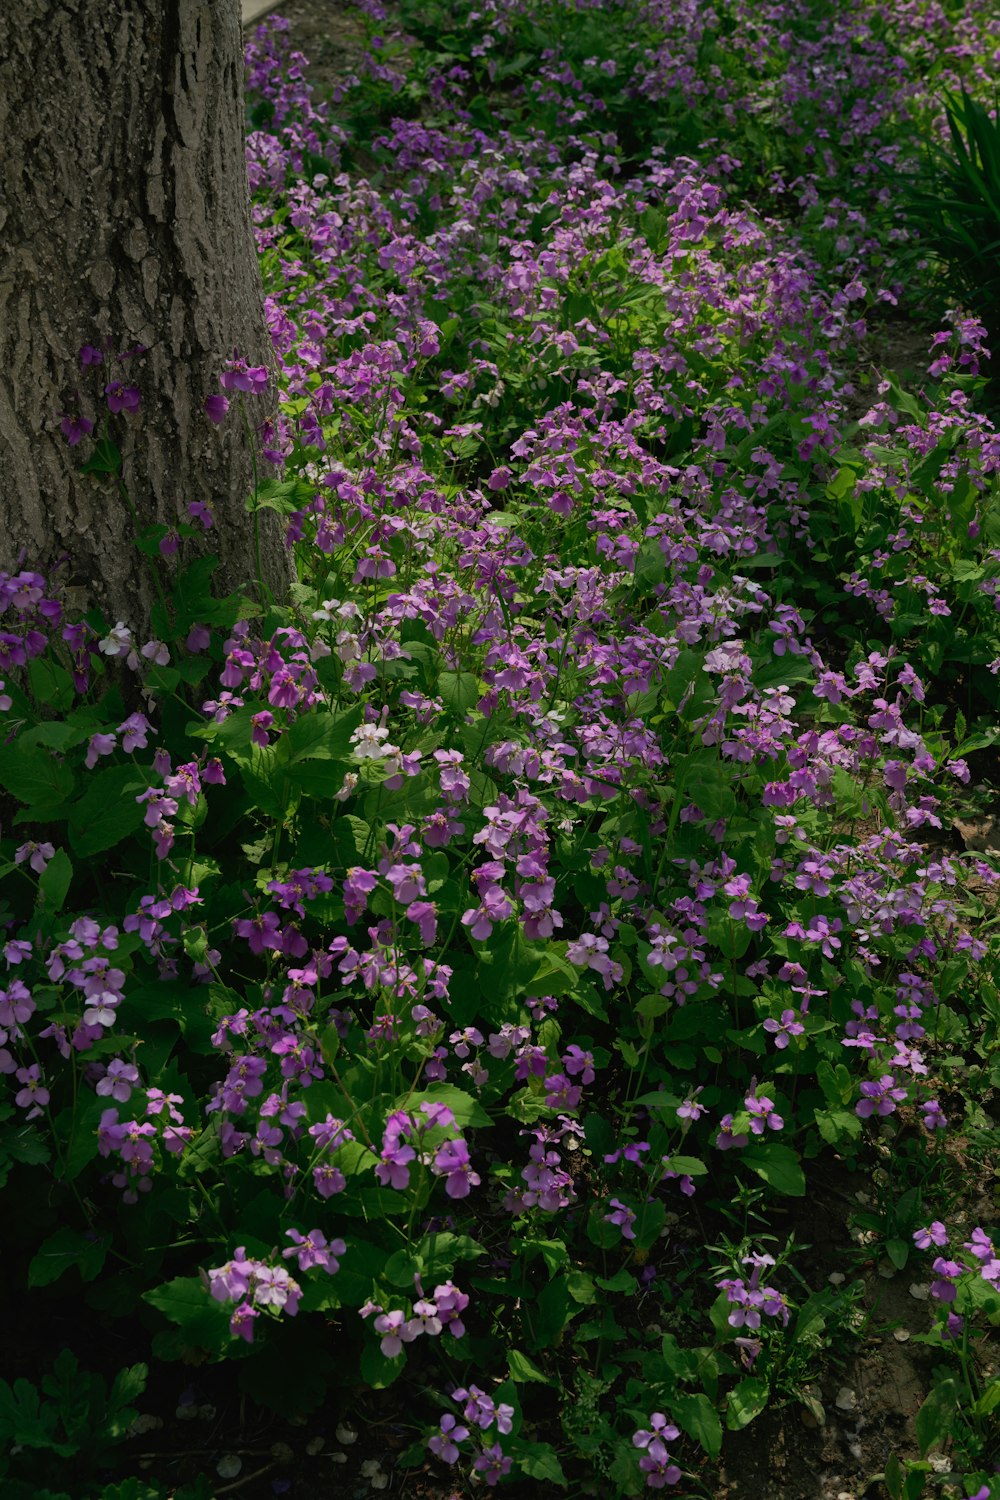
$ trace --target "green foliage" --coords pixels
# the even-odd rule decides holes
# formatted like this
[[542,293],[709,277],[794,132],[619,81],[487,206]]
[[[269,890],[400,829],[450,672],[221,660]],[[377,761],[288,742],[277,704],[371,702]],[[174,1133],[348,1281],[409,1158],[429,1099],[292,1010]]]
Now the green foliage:
[[908,183],[904,202],[909,219],[924,245],[945,265],[951,288],[959,292],[967,306],[985,322],[993,348],[1000,347],[1000,94],[987,105],[963,88],[960,93],[947,93],[942,100],[948,135],[947,142],[933,141],[927,146],[919,172]]
[[138,1412],[130,1405],[145,1390],[148,1370],[144,1363],[119,1371],[109,1386],[101,1376],[82,1372],[72,1351],[64,1348],[55,1361],[51,1372],[42,1378],[40,1389],[26,1379],[15,1379],[12,1385],[0,1380],[0,1444],[7,1448],[6,1457],[0,1457],[0,1472],[8,1476],[10,1484],[20,1486],[28,1476],[44,1476],[50,1472],[53,1458],[72,1462],[75,1473],[85,1480],[106,1464],[114,1447],[123,1441]]
[[[220,599],[195,526],[137,525],[136,546],[158,582],[151,641],[120,643],[116,626],[10,584],[11,664],[0,687],[0,889],[10,1101],[0,1102],[0,1170],[20,1205],[14,1250],[33,1309],[83,1297],[84,1314],[140,1331],[161,1364],[221,1367],[240,1397],[294,1422],[335,1402],[409,1424],[407,1463],[450,1462],[445,1416],[471,1430],[455,1448],[489,1482],[638,1495],[668,1426],[682,1484],[708,1494],[724,1442],[752,1442],[764,1412],[802,1407],[821,1423],[820,1379],[862,1332],[860,1280],[829,1286],[829,1245],[806,1244],[831,1180],[859,1169],[867,1195],[850,1222],[859,1244],[909,1276],[936,1199],[955,1192],[944,1110],[980,1162],[994,1160],[1000,1020],[993,867],[948,847],[949,824],[990,806],[998,696],[1000,515],[992,438],[976,412],[978,333],[958,316],[939,335],[929,379],[886,375],[867,411],[861,320],[898,292],[896,230],[874,216],[872,150],[904,153],[914,126],[864,81],[873,57],[913,81],[921,49],[869,5],[856,50],[837,43],[820,6],[777,26],[751,13],[549,0],[499,9],[403,2],[407,39],[386,33],[343,87],[337,126],[296,97],[252,99],[257,229],[281,366],[281,477],[258,477],[245,513],[287,521],[298,579],[276,603],[253,583]],[[143,1366],[106,1385],[61,1355],[54,1376],[1,1388],[13,1484],[92,1494],[95,1468],[126,1433]],[[952,1441],[970,1480],[993,1460],[1000,1383],[980,1365],[973,1336],[1000,1317],[988,1277],[953,1273],[961,1338],[945,1313],[923,1338],[942,1365],[915,1421],[923,1456]],[[950,166],[986,204],[994,127],[968,95],[952,101]],[[924,1458],[890,1460],[883,1481],[894,1500],[914,1500],[930,1471]],[[120,473],[109,423],[83,457],[84,474]],[[124,1478],[103,1500],[159,1500],[161,1486]]]

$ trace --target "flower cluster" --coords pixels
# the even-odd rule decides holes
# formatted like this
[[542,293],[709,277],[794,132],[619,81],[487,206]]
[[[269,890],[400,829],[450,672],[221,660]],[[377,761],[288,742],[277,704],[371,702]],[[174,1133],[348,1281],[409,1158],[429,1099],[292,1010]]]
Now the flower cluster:
[[455,1389],[450,1396],[455,1403],[463,1403],[462,1416],[466,1425],[452,1413],[445,1413],[440,1420],[438,1430],[426,1441],[430,1451],[445,1463],[455,1464],[460,1456],[460,1447],[470,1439],[472,1428],[483,1434],[492,1434],[493,1442],[484,1437],[472,1465],[473,1476],[492,1487],[512,1468],[512,1459],[504,1453],[499,1438],[513,1432],[514,1408],[507,1403],[495,1403],[489,1395],[474,1385],[466,1389]]
[[650,1418],[650,1428],[635,1431],[632,1438],[633,1446],[644,1451],[639,1466],[645,1477],[646,1487],[654,1489],[660,1489],[677,1484],[681,1477],[681,1469],[672,1460],[666,1444],[675,1440],[680,1436],[678,1428],[667,1420],[663,1413],[654,1412]]
[[410,1344],[423,1335],[438,1337],[446,1330],[454,1339],[462,1338],[466,1331],[462,1316],[471,1299],[450,1281],[436,1287],[431,1298],[422,1293],[419,1277],[415,1277],[418,1295],[409,1314],[401,1309],[386,1311],[381,1304],[369,1301],[361,1310],[362,1317],[374,1316],[374,1330],[381,1336],[380,1349],[385,1358],[394,1358],[401,1354],[404,1344]]

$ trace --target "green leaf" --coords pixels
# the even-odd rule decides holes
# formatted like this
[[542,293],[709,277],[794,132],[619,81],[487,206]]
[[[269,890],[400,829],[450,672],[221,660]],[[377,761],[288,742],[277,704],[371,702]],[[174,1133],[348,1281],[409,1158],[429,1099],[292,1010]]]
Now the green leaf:
[[535,1382],[551,1384],[551,1380],[535,1366],[528,1356],[518,1351],[509,1351],[507,1355],[508,1371],[512,1380],[518,1383]]
[[80,466],[82,474],[109,475],[120,471],[122,464],[122,455],[117,446],[108,438],[101,438],[96,441],[93,452]]
[[57,713],[64,714],[72,707],[75,695],[72,675],[62,667],[43,656],[32,659],[28,666],[28,677],[31,694],[37,703],[49,706]]
[[64,1179],[71,1182],[98,1154],[98,1141],[97,1132],[101,1115],[107,1107],[107,1099],[91,1094],[78,1099],[75,1110],[68,1109],[60,1114],[56,1122],[58,1133],[65,1138],[68,1134],[68,1142],[64,1160]]
[[549,1444],[528,1442],[519,1438],[512,1446],[511,1453],[522,1472],[532,1479],[553,1483],[566,1487],[567,1481],[556,1452]]
[[199,1276],[178,1278],[144,1293],[142,1299],[159,1311],[171,1322],[179,1326],[190,1344],[218,1353],[233,1340],[229,1328],[229,1313],[224,1305],[214,1300]]
[[704,1393],[676,1395],[671,1400],[670,1409],[671,1415],[684,1432],[697,1441],[711,1458],[718,1458],[722,1444],[722,1428],[720,1419],[714,1405]]
[[906,1241],[898,1238],[891,1238],[886,1241],[886,1250],[888,1258],[897,1269],[904,1269],[909,1256],[910,1246]]
[[77,1266],[84,1281],[91,1281],[97,1276],[103,1265],[110,1242],[109,1238],[96,1238],[69,1227],[58,1229],[43,1242],[30,1263],[28,1271],[28,1286],[34,1287],[47,1285],[57,1281],[68,1269]]
[[84,795],[72,804],[69,811],[69,842],[74,853],[84,858],[116,846],[142,825],[145,807],[134,800],[145,788],[145,782],[132,765],[123,765],[87,774]]
[[60,1416],[51,1403],[42,1403],[38,1389],[26,1380],[17,1378],[11,1386],[0,1379],[0,1440],[8,1446],[15,1444],[25,1447],[49,1449],[63,1457],[69,1457],[80,1450],[77,1442],[62,1442],[56,1436]]
[[65,851],[59,848],[48,863],[39,879],[39,890],[47,907],[53,912],[60,911],[65,901],[73,877],[73,867]]
[[682,1155],[677,1155],[663,1160],[665,1169],[671,1170],[682,1176],[698,1177],[706,1175],[708,1171],[707,1165],[698,1158]]
[[1000,1406],[1000,1379],[993,1378],[987,1385],[983,1393],[975,1403],[972,1410],[976,1416],[988,1416]]
[[392,1384],[402,1373],[406,1364],[405,1355],[401,1353],[391,1359],[383,1354],[377,1341],[365,1342],[360,1361],[360,1374],[366,1385],[372,1389],[381,1390]]
[[759,1378],[749,1378],[740,1382],[729,1394],[726,1426],[731,1431],[739,1431],[748,1425],[766,1409],[769,1394],[766,1380]]
[[803,1197],[806,1191],[805,1175],[800,1164],[798,1154],[790,1147],[775,1141],[750,1145],[741,1153],[740,1163],[750,1168],[782,1196]]
[[443,1104],[454,1114],[457,1125],[463,1129],[471,1127],[485,1128],[493,1125],[490,1117],[479,1103],[468,1094],[452,1085],[439,1084],[422,1091],[400,1096],[392,1106],[393,1111],[405,1109],[410,1115],[418,1112],[421,1104],[425,1102]]
[[934,1387],[915,1416],[915,1429],[922,1459],[933,1448],[941,1445],[951,1437],[953,1423],[958,1404],[958,1391],[955,1380],[948,1378]]
[[364,710],[360,704],[340,715],[323,711],[312,711],[297,719],[290,728],[284,740],[291,765],[311,760],[347,760],[351,751],[351,736],[362,722]]
[[479,681],[474,673],[441,671],[438,678],[438,691],[446,707],[458,714],[464,714],[477,703],[480,696]]
[[412,1289],[415,1274],[427,1280],[440,1280],[450,1276],[457,1260],[475,1260],[484,1253],[484,1247],[469,1237],[444,1232],[425,1235],[413,1250],[399,1250],[389,1257],[381,1274],[393,1285]]
[[76,782],[71,768],[46,749],[30,743],[23,735],[11,744],[0,746],[0,787],[42,816],[58,808],[72,793]]

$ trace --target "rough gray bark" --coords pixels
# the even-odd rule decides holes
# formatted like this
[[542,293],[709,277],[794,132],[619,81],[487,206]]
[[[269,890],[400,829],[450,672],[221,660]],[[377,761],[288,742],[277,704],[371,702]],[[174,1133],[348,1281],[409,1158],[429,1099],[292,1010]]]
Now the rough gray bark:
[[[214,506],[217,524],[202,547],[223,557],[215,588],[255,588],[254,526],[243,505],[252,488],[251,459],[235,403],[221,429],[204,415],[204,398],[219,391],[218,374],[235,349],[253,365],[273,363],[251,226],[244,149],[243,70],[240,0],[13,0],[4,6],[0,55],[0,568],[32,567],[44,572],[63,554],[87,604],[139,628],[145,627],[153,597],[149,572],[132,543],[136,528],[113,476],[80,474],[80,464],[94,446],[86,437],[72,449],[58,428],[62,414],[107,415],[103,386],[119,376],[142,390],[141,410],[110,419],[123,456],[122,478],[143,525],[187,520],[186,503],[197,498]],[[286,590],[290,566],[273,514],[262,518],[263,576],[277,597]],[[78,350],[108,342],[116,353],[145,345],[146,353],[119,366],[80,370]],[[273,396],[247,396],[248,410],[256,421],[271,415]]]

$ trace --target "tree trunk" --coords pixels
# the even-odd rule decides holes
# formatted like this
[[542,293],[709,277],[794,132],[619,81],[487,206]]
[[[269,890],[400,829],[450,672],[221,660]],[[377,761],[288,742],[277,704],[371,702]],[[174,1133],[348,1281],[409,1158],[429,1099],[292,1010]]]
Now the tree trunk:
[[[137,511],[139,528],[188,522],[187,504],[200,499],[215,510],[215,526],[202,543],[183,543],[181,562],[197,544],[223,558],[214,586],[257,593],[254,526],[243,505],[253,486],[251,455],[235,403],[221,427],[207,420],[204,405],[234,349],[252,365],[273,364],[251,224],[244,148],[243,65],[240,0],[13,0],[4,10],[0,56],[0,568],[49,570],[64,558],[81,602],[144,631],[155,595],[150,571],[133,544],[137,529],[127,501]],[[290,582],[290,564],[275,515],[263,512],[260,539],[263,579],[278,598]],[[106,424],[122,456],[121,474],[81,472]],[[104,387],[117,379],[141,391],[138,412],[110,415]],[[94,434],[71,447],[60,428],[60,418],[79,414],[95,422]],[[243,398],[254,424],[274,414],[272,392]],[[103,349],[103,363],[81,368],[81,346]]]

